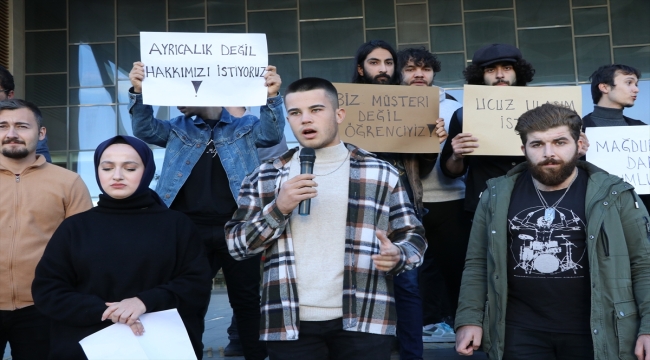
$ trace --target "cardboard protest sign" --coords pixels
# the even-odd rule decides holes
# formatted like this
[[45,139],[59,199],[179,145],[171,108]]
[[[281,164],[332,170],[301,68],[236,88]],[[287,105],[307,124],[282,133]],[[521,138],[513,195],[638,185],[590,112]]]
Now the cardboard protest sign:
[[636,192],[640,194],[650,194],[650,126],[618,126],[614,127],[588,127],[585,132],[590,144],[586,157],[588,161],[614,175],[618,176],[635,187]]
[[356,145],[366,150],[376,152],[415,153],[436,153],[440,152],[439,140],[435,132],[436,121],[438,117],[439,95],[439,87],[401,86],[361,84],[334,83],[338,93],[339,107],[346,110],[346,118],[339,126],[339,134],[342,140]]
[[266,104],[267,90],[264,79],[265,69],[268,64],[268,54],[265,34],[182,33],[164,32],[140,32],[141,61],[145,64],[145,78],[142,85],[143,100],[144,104],[167,106],[256,106]]
[[469,133],[478,138],[479,147],[471,155],[522,155],[521,148],[521,139],[514,129],[519,116],[529,110],[548,103],[569,107],[580,115],[582,110],[582,100],[581,89],[577,86],[555,87],[532,87],[464,85],[463,115],[463,132]]

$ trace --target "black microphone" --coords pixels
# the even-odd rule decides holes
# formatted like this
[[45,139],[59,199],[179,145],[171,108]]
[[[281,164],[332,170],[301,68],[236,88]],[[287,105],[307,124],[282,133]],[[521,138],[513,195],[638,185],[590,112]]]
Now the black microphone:
[[[313,174],[313,166],[316,158],[314,149],[305,147],[301,150],[299,158],[300,158],[301,171],[299,172],[302,174]],[[310,209],[311,199],[307,199],[300,202],[299,207],[299,215],[310,215]]]

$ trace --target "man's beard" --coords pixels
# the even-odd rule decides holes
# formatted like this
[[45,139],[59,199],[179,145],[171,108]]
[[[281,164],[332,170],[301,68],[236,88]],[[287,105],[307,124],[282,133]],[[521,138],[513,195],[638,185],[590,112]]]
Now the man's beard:
[[[571,176],[576,166],[579,157],[577,149],[575,155],[567,162],[556,159],[549,159],[536,164],[533,164],[527,156],[526,157],[528,168],[531,173],[532,177],[542,184],[548,186],[556,186],[562,183]],[[557,169],[543,169],[542,166],[550,164],[557,164],[561,166]]]
[[2,149],[2,155],[8,158],[14,159],[18,159],[17,160],[26,158],[29,154],[29,153],[28,149],[24,148],[20,148],[16,149]]
[[490,85],[494,86],[498,85],[500,83],[504,83],[508,85],[509,86],[514,86],[516,85],[516,81],[515,80],[512,84],[510,81],[502,80],[498,80],[494,82]]
[[373,84],[391,84],[393,79],[392,78],[392,77],[385,73],[381,73],[373,77],[368,75],[368,73],[364,71],[364,78],[366,82],[366,83]]

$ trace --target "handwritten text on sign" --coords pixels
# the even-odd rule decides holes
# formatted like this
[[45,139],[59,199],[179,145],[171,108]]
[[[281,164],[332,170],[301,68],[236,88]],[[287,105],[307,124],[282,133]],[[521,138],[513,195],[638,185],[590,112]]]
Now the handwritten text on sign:
[[267,90],[264,79],[265,69],[268,64],[268,54],[265,34],[180,33],[162,32],[140,32],[141,60],[145,66],[145,79],[143,83],[143,100],[145,104],[173,106],[254,106],[266,104]]
[[339,133],[342,140],[356,145],[364,149],[375,152],[416,153],[438,153],[441,149],[435,130],[436,121],[438,117],[439,95],[439,87],[401,86],[360,84],[333,83],[338,92],[339,107],[346,110],[346,118],[339,126]]
[[619,126],[615,127],[591,127],[586,129],[586,134],[590,144],[586,157],[588,161],[614,175],[618,176],[635,187],[636,192],[640,194],[650,194],[650,126]]
[[479,148],[475,149],[473,155],[522,155],[520,138],[514,130],[520,115],[529,110],[548,103],[569,107],[580,115],[582,107],[581,88],[576,86],[558,87],[533,87],[464,85],[463,132],[470,133],[479,139]]

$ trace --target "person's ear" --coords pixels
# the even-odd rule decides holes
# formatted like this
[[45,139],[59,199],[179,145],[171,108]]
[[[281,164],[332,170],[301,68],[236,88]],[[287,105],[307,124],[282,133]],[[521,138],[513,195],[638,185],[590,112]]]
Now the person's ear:
[[357,65],[357,69],[358,73],[360,76],[364,76],[364,74],[363,67],[361,65]]
[[41,127],[39,130],[39,141],[43,140],[45,137],[46,133],[46,129],[45,127]]
[[606,94],[610,92],[611,88],[611,86],[607,84],[603,83],[601,83],[598,85],[598,89],[599,89],[601,93]]

